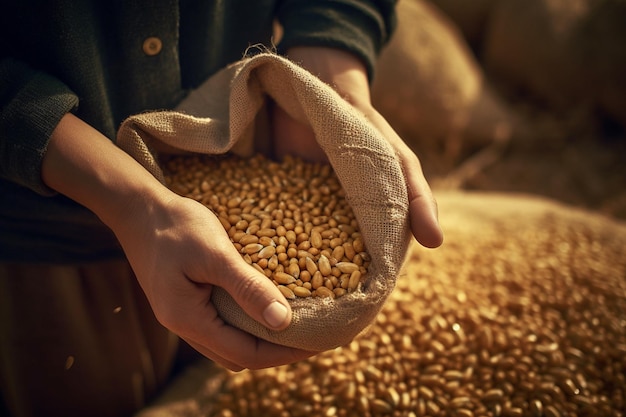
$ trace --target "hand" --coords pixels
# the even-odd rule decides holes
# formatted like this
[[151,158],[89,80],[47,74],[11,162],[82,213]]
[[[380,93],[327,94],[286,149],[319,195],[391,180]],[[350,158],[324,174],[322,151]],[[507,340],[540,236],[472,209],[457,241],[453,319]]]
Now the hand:
[[284,329],[291,321],[291,310],[288,303],[273,283],[249,265],[245,263],[230,241],[221,224],[213,213],[196,201],[176,196],[163,207],[157,206],[146,212],[142,207],[138,216],[131,216],[129,224],[121,228],[117,235],[159,322],[182,338],[203,355],[232,370],[240,370],[244,368],[260,368],[285,364],[309,357],[312,353],[270,343],[228,325],[219,316],[210,299],[213,286],[223,287],[247,313],[265,326],[275,330]]
[[269,367],[293,362],[313,355],[313,353],[273,344],[230,326],[221,320],[210,300],[213,287],[219,286],[225,289],[250,316],[271,329],[280,330],[288,326],[291,320],[290,306],[275,285],[243,260],[232,244],[217,217],[208,209],[196,201],[178,196],[163,186],[139,164],[102,135],[73,115],[66,115],[53,133],[42,165],[42,176],[47,185],[91,209],[114,231],[159,322],[186,341],[205,356],[232,370]]
[[299,122],[288,115],[282,108],[277,105],[273,104],[271,108],[273,147],[274,154],[279,160],[286,155],[299,157],[310,162],[328,162],[327,156],[318,144],[315,138],[313,131],[306,125]]
[[[289,50],[287,54],[290,59],[315,75],[328,84],[357,109],[381,132],[395,150],[402,166],[407,181],[411,229],[417,241],[425,247],[434,248],[442,245],[443,235],[438,222],[437,205],[430,188],[423,174],[419,159],[371,104],[369,85],[366,69],[361,61],[352,54],[331,48],[313,47],[297,47]],[[275,105],[273,115],[275,149],[276,155],[280,157],[286,154],[293,154],[309,160],[322,161],[326,159],[316,141],[310,128],[292,119],[281,109]]]

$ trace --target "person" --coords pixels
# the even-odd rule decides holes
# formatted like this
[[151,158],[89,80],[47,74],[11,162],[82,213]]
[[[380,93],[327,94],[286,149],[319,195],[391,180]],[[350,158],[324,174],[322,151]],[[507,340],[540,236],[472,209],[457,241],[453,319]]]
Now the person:
[[[192,89],[225,65],[238,60],[250,45],[262,44],[272,48],[275,21],[283,28],[278,50],[329,84],[367,116],[397,150],[407,178],[412,232],[423,246],[438,247],[442,241],[435,202],[416,157],[371,104],[369,94],[376,56],[391,34],[395,23],[394,1],[202,1],[198,0],[124,1],[23,0],[6,2],[0,21],[0,102],[0,187],[3,198],[0,204],[0,385],[6,412],[16,416],[51,415],[128,415],[140,408],[168,381],[180,339],[217,364],[235,370],[269,367],[299,361],[315,353],[272,344],[232,327],[222,321],[209,301],[213,285],[225,288],[250,316],[272,329],[284,329],[291,321],[291,307],[274,285],[248,266],[234,249],[217,218],[197,202],[178,196],[166,188],[114,143],[116,128],[129,115],[149,110],[173,108]],[[324,159],[312,133],[277,107],[273,113],[275,156],[289,154]]]

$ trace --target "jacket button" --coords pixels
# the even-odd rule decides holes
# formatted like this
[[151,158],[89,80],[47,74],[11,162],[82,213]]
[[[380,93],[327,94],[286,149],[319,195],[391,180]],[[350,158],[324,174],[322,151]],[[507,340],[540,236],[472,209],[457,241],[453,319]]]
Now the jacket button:
[[162,41],[157,37],[149,37],[144,40],[142,47],[144,53],[149,56],[153,56],[159,54],[162,48]]

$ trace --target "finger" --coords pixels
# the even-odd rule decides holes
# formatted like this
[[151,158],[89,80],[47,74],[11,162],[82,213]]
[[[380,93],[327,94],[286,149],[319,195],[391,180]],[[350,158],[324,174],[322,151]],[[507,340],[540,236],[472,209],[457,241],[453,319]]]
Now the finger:
[[[257,339],[249,346],[253,347],[252,352],[246,349],[227,352],[226,358],[198,342],[191,340],[187,341],[193,348],[206,357],[226,368],[232,371],[238,372],[245,369],[261,369],[284,365],[297,362],[313,356],[318,353],[286,347]],[[240,344],[238,347],[242,349],[245,345]]]
[[240,307],[252,318],[272,330],[283,330],[290,324],[292,312],[288,302],[273,282],[245,262],[233,247],[222,266],[215,279],[215,285],[219,286],[226,290]]
[[235,372],[238,372],[244,369],[244,368],[232,362],[227,360],[213,352],[201,345],[188,338],[181,338],[187,343],[194,349],[207,358],[218,364],[223,367]]
[[[260,368],[289,363],[313,355],[312,352],[301,351],[263,341],[248,333],[229,325],[222,320],[211,300],[213,286],[209,284],[201,284],[186,278],[174,287],[168,287],[176,302],[163,303],[167,308],[157,309],[159,322],[192,345],[197,350],[208,358],[232,370],[240,370],[244,368]],[[276,288],[266,277],[261,276],[271,285]],[[235,256],[239,256],[235,250]]]
[[440,246],[443,241],[443,233],[439,224],[438,215],[438,206],[430,188],[423,174],[419,160],[416,158],[406,158],[402,160],[405,177],[407,184],[407,189],[409,201],[409,212],[411,229],[414,236],[419,243],[424,246],[430,248],[435,248]]
[[310,126],[304,124],[294,119],[278,105],[274,104],[272,107],[272,124],[274,131],[272,135],[273,138],[274,152],[276,158],[280,159],[287,155],[296,156],[312,162],[327,162],[327,156],[319,145]]
[[439,224],[437,203],[431,189],[424,176],[419,160],[410,149],[403,142],[399,145],[401,154],[406,155],[402,158],[403,169],[407,183],[407,189],[409,201],[409,210],[411,229],[414,236],[419,243],[428,248],[435,248],[441,245],[443,241],[443,233]]
[[412,232],[417,241],[424,246],[430,248],[435,248],[441,245],[443,241],[443,233],[438,222],[438,207],[432,191],[425,178],[418,158],[381,115],[376,112],[370,115],[370,119],[373,123],[389,141],[400,158],[407,185],[409,204],[410,223]]
[[235,248],[230,242],[228,236],[217,219],[212,217],[214,230],[210,235],[215,242],[206,242],[206,247],[209,248],[221,239],[224,243],[217,248],[217,252],[210,256],[203,256],[199,255],[193,258],[201,261],[189,266],[186,274],[194,283],[205,283],[221,287],[229,293],[234,300],[250,317],[272,330],[284,330],[290,323],[292,314],[290,305],[275,284],[263,274],[245,262]]
[[[263,340],[226,324],[220,318],[214,320],[203,320],[198,322],[199,326],[196,330],[183,338],[196,350],[208,358],[233,371],[239,371],[243,369],[259,369],[291,363],[313,356],[317,353],[280,345]],[[211,317],[213,308],[210,304],[207,312]]]
[[409,210],[411,229],[414,236],[419,243],[428,248],[435,248],[440,246],[443,242],[443,234],[438,221],[438,210],[436,201],[428,185],[422,184],[419,178],[424,176],[413,174],[410,168],[405,168],[407,172],[407,178],[409,197]]

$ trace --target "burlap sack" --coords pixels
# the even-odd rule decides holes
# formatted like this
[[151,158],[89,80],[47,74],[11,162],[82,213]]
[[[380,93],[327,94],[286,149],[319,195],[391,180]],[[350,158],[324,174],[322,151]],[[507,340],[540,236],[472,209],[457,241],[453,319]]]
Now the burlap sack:
[[294,118],[311,126],[321,147],[325,152],[341,183],[358,220],[368,251],[372,258],[363,291],[355,292],[336,300],[322,299],[304,299],[291,302],[293,313],[292,324],[284,331],[271,331],[248,316],[223,289],[216,288],[211,298],[223,320],[264,339],[292,347],[320,351],[346,344],[371,323],[395,285],[396,278],[405,258],[411,236],[408,224],[408,196],[402,170],[394,151],[382,135],[334,91],[311,74],[285,59],[271,53],[261,53],[229,66],[211,78],[190,95],[177,111],[150,112],[131,117],[123,123],[118,133],[117,144],[141,163],[159,179],[164,180],[153,147],[157,141],[187,151],[210,154],[221,154],[231,151],[240,155],[249,155],[253,150],[255,133],[255,119],[262,110],[268,95]]

